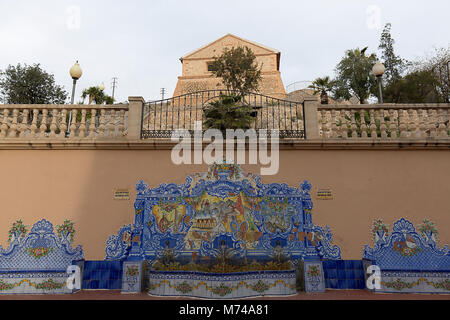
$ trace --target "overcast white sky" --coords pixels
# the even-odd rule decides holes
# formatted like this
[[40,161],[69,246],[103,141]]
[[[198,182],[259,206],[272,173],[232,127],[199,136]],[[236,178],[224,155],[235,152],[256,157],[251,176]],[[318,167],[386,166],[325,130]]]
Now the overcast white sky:
[[392,0],[388,1],[374,0],[312,0],[308,1],[262,0],[229,0],[225,1],[207,0],[98,1],[0,0],[0,69],[5,69],[8,65],[40,63],[43,69],[55,75],[56,82],[64,86],[70,95],[72,83],[68,70],[77,59],[83,70],[83,76],[78,82],[75,102],[79,101],[82,89],[105,82],[106,93],[111,94],[111,77],[119,77],[115,96],[118,101],[126,101],[128,96],[137,95],[142,96],[147,100],[160,98],[160,88],[165,87],[171,97],[181,70],[180,57],[226,34],[231,33],[281,51],[281,73],[285,86],[299,80],[312,80],[320,76],[333,75],[334,68],[347,49],[369,47],[368,52],[377,52],[382,29],[387,21],[392,24],[391,33],[396,42],[395,47],[396,53],[407,59],[414,59],[432,52],[434,47],[447,47],[450,43],[450,1],[446,0]]

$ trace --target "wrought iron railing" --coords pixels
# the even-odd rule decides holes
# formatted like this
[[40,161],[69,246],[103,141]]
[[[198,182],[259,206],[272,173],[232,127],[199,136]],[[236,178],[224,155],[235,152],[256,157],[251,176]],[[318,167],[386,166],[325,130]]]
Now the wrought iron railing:
[[[141,124],[141,139],[158,138],[170,138],[174,130],[181,129],[193,131],[198,121],[205,122],[205,116],[204,112],[211,102],[216,101],[223,95],[230,95],[232,92],[224,90],[207,90],[187,94],[167,99],[147,102],[143,106]],[[249,93],[244,95],[242,101],[252,108],[252,115],[253,119],[250,127],[259,133],[261,129],[266,129],[270,134],[271,129],[279,130],[279,138],[305,138],[304,113],[304,107],[302,103],[284,100],[255,93]]]

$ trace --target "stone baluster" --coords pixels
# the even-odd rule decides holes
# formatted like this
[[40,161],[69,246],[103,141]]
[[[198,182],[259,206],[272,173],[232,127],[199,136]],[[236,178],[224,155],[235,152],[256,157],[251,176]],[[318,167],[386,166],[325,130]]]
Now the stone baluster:
[[38,128],[37,124],[38,122],[39,110],[37,109],[33,109],[33,116],[32,123],[30,129],[30,136],[33,140],[36,136],[37,133],[38,135]]
[[45,133],[47,129],[47,121],[48,109],[43,109],[42,112],[42,118],[40,128],[40,132],[39,137],[41,138],[45,138]]
[[62,109],[61,114],[61,120],[59,136],[58,137],[64,140],[67,129],[67,114],[68,110],[66,109]]
[[407,128],[405,122],[405,110],[401,109],[399,111],[400,127],[399,125],[400,134],[400,138],[406,138],[408,135]]
[[331,112],[331,133],[330,137],[332,138],[336,138],[338,137],[337,130],[336,116],[336,112],[335,109],[332,109]]
[[385,118],[385,113],[384,109],[380,109],[379,112],[380,130],[381,139],[387,139],[388,135],[387,134],[387,128]]
[[82,109],[81,112],[81,119],[79,129],[79,133],[78,137],[82,139],[85,138],[86,128],[86,109]]
[[346,114],[345,110],[341,109],[340,111],[339,109],[340,121],[341,125],[339,129],[339,136],[341,136],[343,140],[348,138],[347,123]]
[[22,121],[19,130],[20,130],[19,137],[20,138],[22,139],[25,138],[28,128],[28,124],[27,126],[28,121],[29,109],[24,109],[22,113]]
[[441,138],[445,138],[449,135],[447,135],[445,122],[444,109],[440,108],[439,110],[438,108],[438,119],[439,123],[438,132],[438,137]]
[[3,117],[2,124],[0,128],[1,128],[0,137],[4,138],[7,136],[8,126],[9,109],[6,109],[6,107],[3,111]]
[[410,131],[409,135],[411,138],[416,136],[417,134],[417,126],[415,114],[415,110],[413,109],[408,109],[407,112],[408,110],[407,114],[409,119],[409,127]]
[[52,112],[52,120],[50,126],[50,132],[49,137],[52,138],[56,138],[57,120],[58,111],[57,109],[53,109]]
[[436,118],[436,110],[434,109],[428,109],[428,129],[430,132],[430,138],[435,138],[437,137]]
[[19,111],[18,109],[14,109],[13,112],[13,116],[9,132],[8,133],[8,137],[11,138],[15,138],[17,134],[18,130],[18,119]]
[[365,111],[366,110],[362,109],[360,111],[361,132],[361,138],[367,138],[368,136],[367,131],[367,127],[365,119]]
[[75,138],[76,132],[77,126],[76,128],[77,118],[78,110],[76,109],[72,109],[72,117],[71,121],[70,130],[69,138]]
[[[398,137],[397,132],[397,122],[395,116],[395,111],[394,109],[390,109],[389,111],[390,119],[390,129],[391,139],[395,139]],[[397,118],[398,120],[398,117]]]
[[423,109],[419,109],[418,112],[419,123],[418,127],[418,131],[420,135],[420,138],[425,138],[427,137],[426,126],[426,111]]
[[91,109],[91,119],[89,127],[89,133],[88,138],[90,139],[94,139],[95,137],[95,123],[97,110],[95,109]]
[[356,121],[356,116],[355,118],[356,111],[355,109],[351,109],[350,113],[351,117],[351,136],[353,139],[357,139],[358,137]]
[[124,124],[125,116],[125,110],[120,110],[120,116],[119,129],[118,136],[119,138],[123,137],[124,133],[124,128],[125,128]]
[[109,132],[109,136],[110,138],[114,138],[115,134],[115,129],[116,115],[116,111],[112,109],[110,112]]
[[103,138],[105,135],[105,109],[101,109],[100,114],[99,134],[99,138]]
[[377,129],[374,114],[374,109],[370,109],[369,114],[370,112],[370,134],[372,139],[376,139],[377,137]]

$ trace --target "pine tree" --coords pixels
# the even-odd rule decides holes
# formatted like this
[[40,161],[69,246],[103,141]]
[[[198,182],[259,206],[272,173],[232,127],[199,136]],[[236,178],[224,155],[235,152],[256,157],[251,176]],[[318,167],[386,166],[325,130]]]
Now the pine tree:
[[385,26],[381,35],[380,44],[378,48],[382,50],[382,54],[381,55],[385,69],[384,77],[387,83],[392,83],[400,79],[407,62],[398,56],[394,52],[394,46],[395,42],[391,35],[391,24],[387,23]]

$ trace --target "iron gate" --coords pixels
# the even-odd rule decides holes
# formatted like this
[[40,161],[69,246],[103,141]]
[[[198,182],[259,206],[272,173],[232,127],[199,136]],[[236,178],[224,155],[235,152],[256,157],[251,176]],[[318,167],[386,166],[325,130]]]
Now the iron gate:
[[[217,100],[223,95],[230,95],[232,92],[224,90],[207,90],[187,94],[162,100],[146,102],[143,106],[141,124],[141,139],[162,138],[170,138],[173,130],[182,129],[193,132],[196,121],[205,121],[204,110],[212,102]],[[303,103],[279,99],[256,93],[249,93],[244,95],[242,100],[253,109],[253,119],[251,124],[251,128],[256,130],[257,134],[261,128],[267,130],[269,134],[271,129],[279,130],[279,138],[299,138],[304,139],[306,136],[305,130],[304,107]]]

